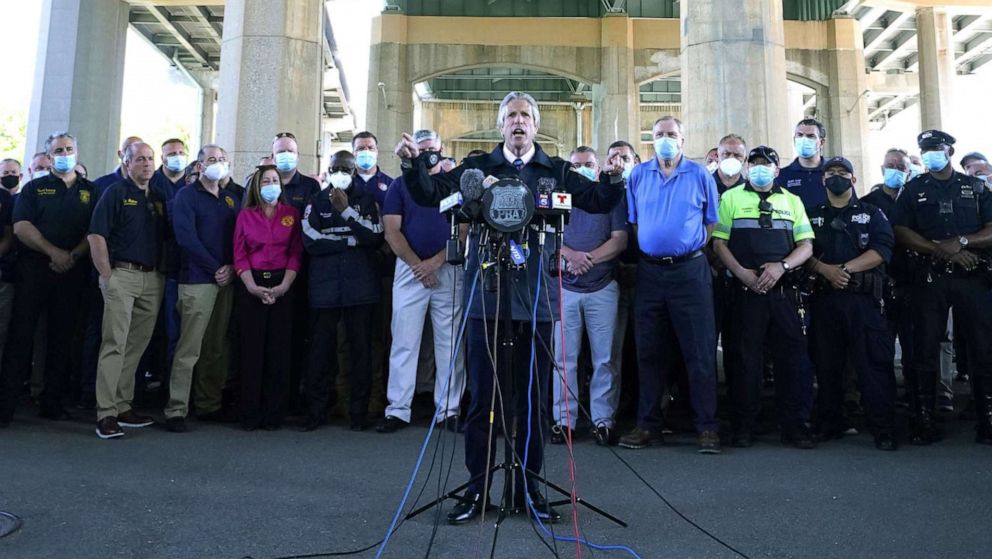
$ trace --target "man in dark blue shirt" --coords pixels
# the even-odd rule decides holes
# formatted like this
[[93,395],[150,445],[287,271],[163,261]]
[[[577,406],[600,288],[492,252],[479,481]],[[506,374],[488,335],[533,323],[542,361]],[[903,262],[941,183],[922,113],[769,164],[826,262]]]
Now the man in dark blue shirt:
[[129,146],[134,143],[143,142],[142,138],[135,136],[131,136],[123,139],[120,150],[117,153],[118,161],[121,162],[115,170],[92,181],[96,188],[96,200],[94,200],[94,205],[99,198],[108,187],[127,178],[123,165],[124,154]]
[[920,255],[913,264],[913,285],[912,292],[915,346],[912,365],[906,372],[911,404],[910,443],[924,445],[943,439],[934,419],[935,388],[940,367],[938,359],[950,307],[954,308],[955,328],[968,332],[967,352],[976,406],[977,429],[976,442],[992,445],[992,304],[989,299],[987,270],[992,246],[992,196],[985,182],[956,171],[950,161],[956,139],[941,130],[926,130],[916,138],[928,171],[907,183],[896,203],[895,232],[898,245]]
[[165,200],[149,186],[155,168],[154,151],[146,144],[137,141],[126,148],[123,163],[128,178],[109,187],[94,209],[88,238],[94,265],[98,271],[100,285],[105,303],[101,347],[96,380],[97,423],[96,433],[102,440],[124,436],[123,427],[141,428],[154,422],[132,410],[135,374],[141,357],[152,335],[163,296],[164,279],[159,269],[162,258],[162,243],[166,229]]
[[807,210],[826,202],[826,195],[823,186],[823,159],[822,154],[825,143],[826,130],[823,124],[812,118],[805,118],[796,125],[794,135],[794,145],[797,157],[793,162],[780,170],[775,184],[798,196],[802,201]]
[[359,186],[367,190],[376,200],[380,207],[384,206],[388,189],[393,179],[384,173],[378,165],[378,153],[377,138],[370,131],[364,131],[355,135],[352,141],[352,149],[355,156],[357,170],[353,181]]
[[844,384],[848,362],[852,365],[857,376],[867,414],[866,420],[879,450],[895,450],[897,446],[894,436],[895,380],[891,365],[894,357],[894,342],[883,315],[885,286],[888,280],[883,267],[891,258],[894,240],[888,218],[877,206],[858,200],[854,193],[855,178],[853,165],[844,157],[833,157],[824,164],[824,182],[829,202],[811,209],[809,216],[814,233],[813,255],[804,266],[818,276],[812,301],[811,348],[818,380],[816,430],[820,440],[840,439],[848,428],[843,412]]
[[34,333],[40,315],[46,312],[48,323],[46,336],[45,387],[39,399],[41,417],[58,420],[71,417],[62,405],[61,398],[66,377],[72,336],[78,316],[79,304],[89,266],[83,261],[89,252],[86,237],[93,206],[96,202],[93,184],[77,175],[75,169],[77,153],[76,139],[67,133],[56,133],[46,139],[46,151],[53,160],[52,174],[26,184],[19,196],[13,213],[14,231],[21,246],[17,263],[18,286],[13,309],[13,323],[17,326],[9,334],[0,371],[0,425],[9,424],[25,377],[30,369]]
[[[555,362],[564,368],[553,375],[553,417],[556,424],[552,427],[550,443],[562,444],[571,438],[578,416],[579,371],[578,363],[584,335],[588,334],[593,370],[590,388],[590,408],[594,435],[599,445],[615,445],[615,416],[619,399],[620,377],[613,358],[613,333],[616,327],[620,289],[614,278],[618,257],[627,246],[628,229],[626,207],[619,203],[609,214],[593,214],[574,208],[565,231],[562,252],[567,267],[562,274],[562,315],[556,323],[554,338]],[[599,181],[599,169],[595,150],[586,146],[580,146],[570,154],[570,161],[576,170],[591,180]]]
[[233,303],[233,235],[236,217],[241,204],[239,196],[220,187],[220,181],[229,174],[227,157],[218,145],[202,146],[197,157],[200,178],[194,183],[180,190],[172,202],[172,221],[175,237],[180,248],[179,286],[180,334],[174,357],[169,386],[169,402],[165,409],[166,427],[173,432],[184,432],[194,366],[198,375],[195,400],[198,418],[212,420],[221,419],[221,394],[227,375],[226,354],[226,335]]
[[[462,272],[455,266],[446,262],[446,246],[451,234],[450,222],[436,207],[426,207],[415,204],[401,176],[393,182],[386,197],[383,217],[386,239],[397,257],[395,277],[392,284],[392,343],[390,351],[387,397],[389,403],[385,411],[385,417],[376,428],[379,433],[390,433],[410,422],[412,400],[416,386],[418,363],[425,318],[429,312],[431,318],[435,365],[434,384],[435,420],[441,428],[454,429],[466,380],[463,352],[453,355],[455,336],[462,318]],[[432,131],[421,131],[418,148],[440,152],[442,146],[440,138]],[[441,172],[439,163],[429,170],[431,176]]]

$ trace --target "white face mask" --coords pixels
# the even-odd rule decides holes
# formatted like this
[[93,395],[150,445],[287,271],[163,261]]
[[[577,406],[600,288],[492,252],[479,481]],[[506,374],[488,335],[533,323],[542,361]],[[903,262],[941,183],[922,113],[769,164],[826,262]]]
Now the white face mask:
[[742,168],[742,163],[737,159],[733,157],[729,157],[719,162],[719,167],[723,174],[728,177],[733,177],[740,173]]
[[717,161],[711,161],[710,163],[706,165],[706,168],[709,173],[714,173],[717,169],[719,165]]
[[335,188],[343,190],[348,189],[352,182],[352,175],[342,172],[335,172],[330,176],[329,183]]
[[215,182],[222,180],[228,175],[229,170],[226,162],[218,162],[208,166],[204,172],[204,176],[209,180]]

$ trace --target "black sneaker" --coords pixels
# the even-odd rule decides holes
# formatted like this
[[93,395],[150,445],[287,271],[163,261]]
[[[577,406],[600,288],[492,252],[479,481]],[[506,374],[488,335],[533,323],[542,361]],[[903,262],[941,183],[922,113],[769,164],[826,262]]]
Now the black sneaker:
[[613,446],[617,444],[615,430],[604,423],[600,423],[599,425],[595,426],[591,430],[597,445],[602,446]]
[[550,436],[550,443],[556,445],[561,445],[572,439],[573,431],[568,428],[558,424],[552,425]]
[[174,417],[170,418],[167,418],[165,424],[166,429],[170,432],[177,433],[182,433],[187,432],[185,418],[181,417]]
[[408,424],[402,420],[394,416],[385,416],[378,424],[375,428],[376,432],[385,434],[392,433],[407,426]]

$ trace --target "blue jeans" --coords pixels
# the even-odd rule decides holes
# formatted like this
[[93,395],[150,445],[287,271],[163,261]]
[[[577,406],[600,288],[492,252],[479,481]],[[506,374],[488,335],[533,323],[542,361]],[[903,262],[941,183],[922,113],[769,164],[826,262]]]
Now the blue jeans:
[[690,385],[690,399],[694,415],[694,423],[698,432],[719,430],[719,422],[716,416],[716,334],[711,273],[706,257],[697,257],[687,261],[671,265],[661,265],[641,260],[638,267],[637,290],[634,309],[640,391],[638,427],[658,432],[661,426],[660,404],[663,394],[665,368],[672,370],[678,365],[674,362],[681,350]]
[[[566,408],[568,428],[574,429],[576,419],[579,415],[577,400],[579,388],[577,363],[583,340],[583,331],[588,332],[593,369],[590,391],[590,414],[594,425],[604,424],[612,429],[619,398],[619,369],[615,366],[613,358],[613,333],[617,325],[619,286],[615,280],[596,292],[584,293],[563,290],[562,296],[563,312],[562,319],[556,323],[554,338],[555,356],[555,370],[553,376],[554,401],[552,410],[555,422],[560,425],[565,424]],[[564,329],[564,346],[561,340]],[[567,384],[563,378],[567,373]]]

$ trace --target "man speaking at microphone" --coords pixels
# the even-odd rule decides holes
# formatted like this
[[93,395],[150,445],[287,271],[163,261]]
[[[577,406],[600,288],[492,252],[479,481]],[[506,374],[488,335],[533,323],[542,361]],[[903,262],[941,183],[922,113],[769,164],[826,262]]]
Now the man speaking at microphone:
[[[519,178],[531,192],[561,191],[571,193],[574,206],[593,213],[607,213],[620,201],[624,194],[623,167],[614,156],[606,162],[598,184],[572,170],[569,162],[547,155],[534,140],[540,124],[540,115],[536,100],[528,94],[512,91],[501,101],[496,122],[504,140],[491,153],[468,158],[459,166],[446,173],[429,175],[426,159],[410,135],[405,133],[394,152],[403,160],[403,178],[413,199],[421,205],[436,207],[442,199],[459,189],[461,176],[469,169],[478,169],[484,175],[497,178]],[[558,314],[558,293],[547,270],[547,262],[555,250],[551,237],[544,250],[539,250],[539,232],[530,226],[525,239],[531,247],[525,269],[509,272],[514,292],[512,301],[501,301],[500,305],[510,305],[514,327],[513,385],[517,388],[515,401],[506,403],[507,409],[513,409],[518,420],[515,436],[515,450],[529,472],[539,472],[542,466],[544,442],[540,435],[548,424],[543,403],[548,394],[551,362],[546,348],[551,346],[552,325]],[[481,515],[489,502],[486,482],[492,478],[488,471],[496,454],[491,445],[489,419],[492,403],[494,374],[489,356],[486,338],[495,328],[497,294],[477,289],[469,313],[468,338],[468,382],[471,398],[465,429],[466,463],[471,478],[464,497],[448,516],[448,523],[464,524]],[[537,515],[544,521],[554,521],[559,517],[542,496],[536,483],[529,477],[527,490]],[[536,370],[539,376],[535,384],[528,418],[528,398],[524,387],[528,387],[532,344],[536,344]],[[479,261],[475,251],[470,251],[466,267],[466,291],[470,291]],[[525,507],[522,476],[518,468],[513,507]],[[531,303],[537,304],[537,340],[531,340],[531,321],[534,308]],[[536,299],[538,269],[542,270],[540,296]],[[531,432],[529,449],[526,444],[529,424]]]

